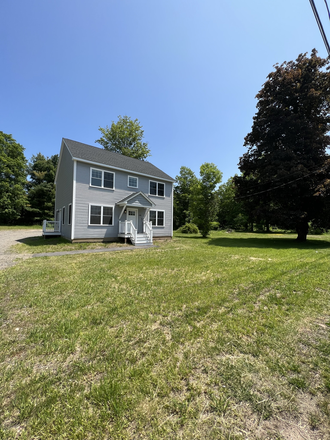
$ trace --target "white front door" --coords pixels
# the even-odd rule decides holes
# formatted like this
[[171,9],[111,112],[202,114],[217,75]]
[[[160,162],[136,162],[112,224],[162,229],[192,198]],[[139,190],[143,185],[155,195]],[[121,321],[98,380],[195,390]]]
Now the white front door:
[[138,210],[136,209],[127,209],[127,220],[132,222],[135,228],[138,229]]

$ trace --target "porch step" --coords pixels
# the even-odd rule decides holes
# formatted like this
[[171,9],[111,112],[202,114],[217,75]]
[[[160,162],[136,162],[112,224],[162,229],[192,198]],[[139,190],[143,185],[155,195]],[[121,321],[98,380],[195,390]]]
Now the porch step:
[[150,241],[148,235],[144,233],[138,233],[137,236],[136,240],[134,244],[135,245],[148,244],[152,244],[152,243],[151,239]]

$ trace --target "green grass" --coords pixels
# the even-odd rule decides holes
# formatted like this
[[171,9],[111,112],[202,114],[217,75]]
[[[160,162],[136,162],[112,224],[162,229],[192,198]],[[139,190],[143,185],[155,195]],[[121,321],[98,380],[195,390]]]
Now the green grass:
[[104,243],[100,242],[90,243],[73,243],[61,237],[55,238],[46,238],[37,236],[35,237],[31,237],[21,240],[21,243],[14,245],[11,250],[15,253],[22,254],[48,253],[57,252],[78,250],[93,249],[105,249],[113,247],[126,247],[131,245],[120,242],[108,242]]
[[329,438],[330,426],[330,295],[329,278],[330,236],[311,237],[307,243],[297,243],[292,235],[229,234],[214,232],[209,239],[180,235],[156,248],[134,252],[74,255],[26,260],[0,273],[0,390],[0,438],[9,439],[243,439]]
[[7,225],[0,225],[0,231],[5,230],[15,230],[28,229],[32,230],[37,229],[41,230],[42,228],[42,226],[40,225],[28,225],[30,226],[22,225],[15,225],[11,226]]

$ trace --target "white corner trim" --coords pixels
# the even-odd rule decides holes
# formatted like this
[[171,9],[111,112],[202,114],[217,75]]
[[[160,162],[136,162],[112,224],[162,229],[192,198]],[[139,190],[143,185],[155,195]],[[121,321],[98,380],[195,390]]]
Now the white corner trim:
[[71,217],[72,215],[71,222],[71,239],[72,241],[75,237],[75,220],[76,194],[76,175],[77,167],[77,163],[74,159],[73,163],[74,165],[73,178],[73,182],[72,201],[72,208]]

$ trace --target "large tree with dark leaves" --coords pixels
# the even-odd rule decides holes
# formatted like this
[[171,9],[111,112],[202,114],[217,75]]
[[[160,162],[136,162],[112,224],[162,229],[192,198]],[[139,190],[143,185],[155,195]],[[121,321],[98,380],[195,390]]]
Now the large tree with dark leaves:
[[249,150],[240,158],[239,167],[242,175],[234,177],[238,196],[245,204],[248,214],[257,221],[264,221],[284,228],[297,229],[298,240],[305,241],[307,236],[309,222],[318,221],[323,218],[322,213],[326,204],[326,194],[329,183],[329,157],[327,150],[329,143],[330,111],[330,75],[328,71],[330,62],[317,56],[317,51],[313,50],[310,57],[305,54],[300,54],[296,61],[285,62],[280,65],[275,65],[275,70],[268,75],[267,80],[256,97],[258,99],[257,112],[253,119],[252,131],[245,138],[245,145]]

